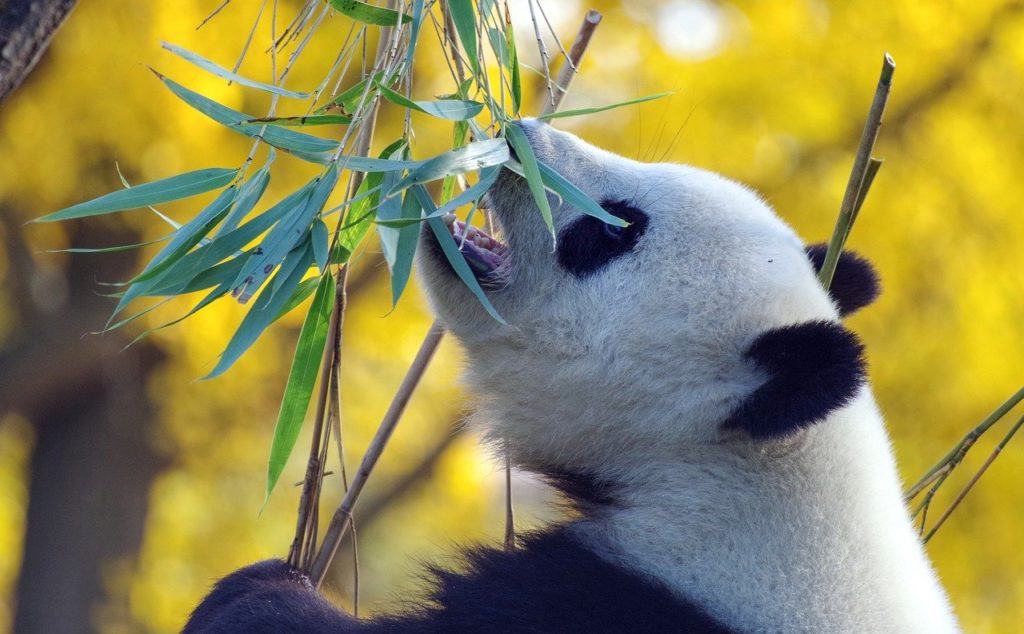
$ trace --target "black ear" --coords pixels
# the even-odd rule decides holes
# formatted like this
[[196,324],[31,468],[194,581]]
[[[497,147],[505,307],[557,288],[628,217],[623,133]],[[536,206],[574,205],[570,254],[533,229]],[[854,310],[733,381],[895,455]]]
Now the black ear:
[[[880,293],[880,285],[878,276],[871,263],[854,252],[843,251],[840,255],[829,292],[837,304],[841,316],[846,316],[872,303]],[[816,271],[820,271],[828,247],[823,244],[808,246],[806,251]]]
[[760,335],[744,354],[768,375],[768,380],[745,400],[724,423],[726,427],[746,430],[755,440],[768,440],[786,437],[822,420],[831,412],[847,404],[856,394],[865,381],[865,364],[862,345],[856,335],[835,322],[816,321],[770,330]]

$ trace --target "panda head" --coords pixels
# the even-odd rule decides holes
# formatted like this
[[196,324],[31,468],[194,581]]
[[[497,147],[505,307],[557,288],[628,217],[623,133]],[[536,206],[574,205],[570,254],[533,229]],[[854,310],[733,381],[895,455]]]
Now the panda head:
[[815,262],[794,232],[750,189],[715,174],[683,165],[640,163],[591,146],[575,136],[530,119],[520,124],[537,156],[610,212],[629,223],[624,229],[609,225],[549,195],[557,239],[553,241],[524,180],[506,169],[487,198],[500,243],[487,236],[466,240],[464,252],[505,325],[491,318],[454,273],[430,231],[423,232],[419,269],[435,312],[468,351],[467,378],[478,413],[492,439],[507,445],[516,463],[541,472],[593,472],[596,464],[619,464],[684,455],[727,442],[746,442],[749,436],[725,423],[769,377],[748,355],[759,334],[797,323],[837,323],[841,311],[855,309],[874,298],[874,275],[863,261],[844,257],[830,296],[816,279]]

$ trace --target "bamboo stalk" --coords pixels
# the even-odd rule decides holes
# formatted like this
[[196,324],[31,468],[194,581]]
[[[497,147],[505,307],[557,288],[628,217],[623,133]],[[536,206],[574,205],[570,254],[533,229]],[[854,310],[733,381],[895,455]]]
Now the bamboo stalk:
[[367,481],[396,427],[410,399],[444,335],[444,329],[435,323],[430,329],[365,454],[358,470],[354,475],[348,491],[333,516],[324,537],[323,542],[310,570],[310,577],[315,586],[319,587],[322,582],[330,563],[351,523],[352,511]]
[[[417,354],[367,450],[344,498],[333,514],[317,555],[308,574],[315,587],[319,587],[322,583],[328,568],[342,540],[352,525],[352,511],[367,481],[400,419],[410,398],[423,376],[445,331],[441,321],[435,321],[428,331]],[[559,76],[560,92],[556,94],[550,112],[557,110],[572,78],[575,74],[597,26],[601,20],[601,13],[591,10],[584,19],[570,52],[570,60],[566,61]],[[453,41],[449,40],[454,59],[459,60]],[[514,530],[509,537],[509,525],[506,529],[506,544],[509,539],[514,540]],[[445,11],[447,27],[451,23]]]
[[934,465],[913,485],[904,493],[904,498],[908,501],[916,497],[927,486],[953,469],[961,462],[968,451],[978,439],[982,435],[1019,403],[1024,399],[1024,386],[987,417],[965,435],[958,444],[954,447]]
[[[340,341],[346,301],[347,263],[337,272],[335,300],[330,317],[320,373],[313,432],[306,472],[299,504],[296,529],[287,560],[290,565],[306,571],[311,564],[316,547],[316,533],[320,492],[322,485],[330,429],[325,422],[332,375],[336,375],[340,358]],[[379,101],[375,100],[370,106],[366,121],[359,133],[354,150],[355,155],[364,156],[369,154],[378,111]],[[387,27],[381,31],[375,54],[375,63],[380,63],[385,54],[392,29]],[[352,176],[348,192],[349,197],[354,196],[363,178],[363,173],[355,172]]]
[[857,212],[878,167],[873,167],[870,181],[866,177],[871,161],[871,157],[891,88],[895,67],[895,63],[890,55],[886,52],[881,73],[861,137],[858,149],[840,209],[840,213],[818,277],[825,288],[829,288],[833,278],[840,254]]
[[965,486],[958,494],[949,507],[936,522],[932,528],[924,538],[926,543],[930,540],[958,506],[999,455],[1008,443],[1024,423],[1024,416],[1022,416],[1013,426],[990,454],[980,468],[971,478]]
[[563,64],[555,81],[555,85],[558,90],[549,102],[545,104],[541,111],[541,115],[546,115],[557,111],[569,89],[571,83],[578,72],[580,62],[589,45],[595,31],[602,19],[602,14],[595,10],[591,10],[586,14],[575,39],[570,49],[568,58]]

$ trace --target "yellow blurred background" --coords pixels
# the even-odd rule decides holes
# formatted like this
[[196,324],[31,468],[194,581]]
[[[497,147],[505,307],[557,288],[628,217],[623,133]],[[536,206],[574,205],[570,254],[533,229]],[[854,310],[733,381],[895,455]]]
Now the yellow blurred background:
[[[265,94],[222,82],[159,49],[164,39],[231,67],[240,51],[261,2],[237,0],[199,31],[196,27],[219,0],[159,3],[106,0],[77,7],[28,81],[0,109],[0,444],[0,630],[38,631],[45,616],[68,626],[47,631],[174,632],[215,578],[254,560],[286,554],[294,522],[307,438],[304,434],[269,506],[260,514],[271,433],[303,310],[287,315],[224,377],[201,383],[244,311],[227,298],[122,354],[123,335],[82,336],[101,328],[113,305],[97,282],[121,281],[140,266],[134,254],[59,255],[46,250],[152,240],[168,230],[154,215],[141,210],[83,223],[22,226],[30,218],[120,187],[115,162],[133,184],[203,167],[240,165],[251,143],[194,112],[162,87],[147,65],[224,104],[258,115],[268,106]],[[586,8],[598,8],[605,16],[564,108],[591,106],[673,89],[670,98],[555,124],[609,149],[634,158],[689,162],[755,186],[809,243],[826,241],[832,227],[884,50],[897,60],[895,87],[876,153],[885,160],[849,244],[875,262],[885,289],[879,303],[850,320],[868,345],[872,379],[906,480],[912,481],[1024,381],[1024,5],[1000,0],[895,3],[883,0],[766,2],[558,0],[545,5],[567,44]],[[418,590],[419,559],[445,560],[459,541],[500,542],[503,528],[503,476],[496,462],[456,425],[475,399],[457,387],[460,350],[447,340],[357,508],[362,613],[372,612]],[[967,632],[1016,632],[1024,616],[1024,439],[1007,449],[928,548]],[[362,252],[353,268],[342,365],[345,449],[350,469],[357,463],[430,321],[420,291],[412,287],[392,312],[386,270],[375,242]],[[348,23],[330,17],[287,84],[302,91],[315,86],[334,57]],[[519,529],[558,517],[551,494],[521,475],[515,480]],[[417,115],[413,157],[430,157],[450,144],[450,127]],[[314,167],[283,155],[265,200],[275,201],[315,173]],[[420,98],[453,91],[446,66],[425,52],[413,93]],[[331,594],[352,606],[351,546],[343,546],[327,581]],[[522,60],[536,69],[538,63],[525,1],[513,3]],[[260,80],[268,77],[267,30],[261,27],[241,71]],[[941,510],[998,438],[985,439],[936,501]],[[190,304],[173,302],[145,316],[128,336],[182,314]],[[384,109],[375,147],[398,138],[401,122]],[[338,477],[329,476],[324,501],[325,517],[341,497]],[[541,99],[542,77],[525,73],[526,104]],[[161,208],[179,221],[200,207],[194,200]],[[279,30],[301,5],[283,0],[278,9]],[[429,28],[423,47],[437,50]]]

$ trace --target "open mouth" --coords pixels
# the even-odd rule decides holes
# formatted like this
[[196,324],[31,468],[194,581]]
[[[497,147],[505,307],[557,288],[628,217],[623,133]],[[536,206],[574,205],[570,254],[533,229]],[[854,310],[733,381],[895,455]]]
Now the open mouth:
[[478,280],[491,286],[497,286],[503,283],[509,251],[508,246],[477,227],[458,220],[454,214],[448,214],[444,218],[446,224],[456,242],[463,257]]

